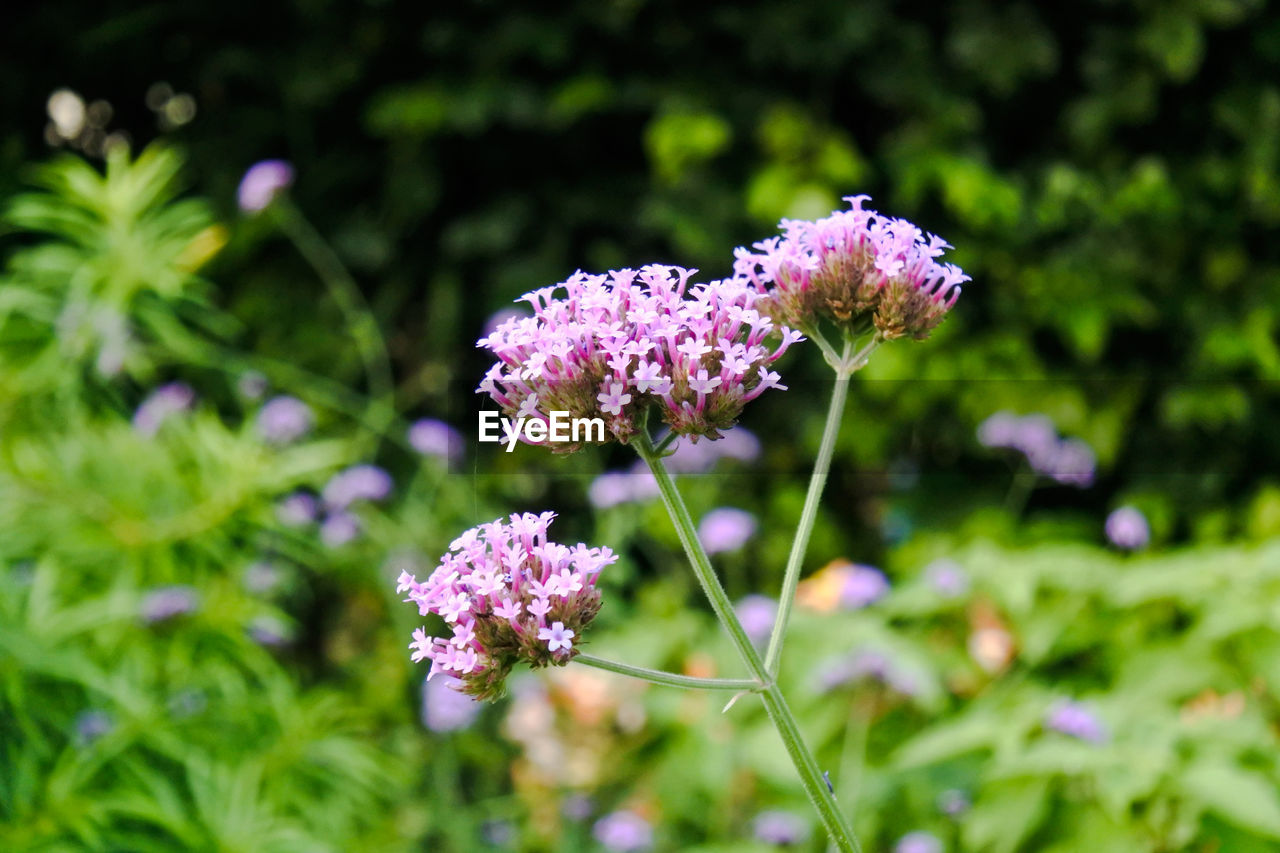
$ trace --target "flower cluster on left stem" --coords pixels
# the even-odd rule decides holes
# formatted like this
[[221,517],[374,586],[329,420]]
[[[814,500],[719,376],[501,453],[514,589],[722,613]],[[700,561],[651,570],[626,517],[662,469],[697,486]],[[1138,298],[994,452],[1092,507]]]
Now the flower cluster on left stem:
[[418,605],[420,615],[434,614],[443,618],[452,637],[431,637],[423,627],[413,632],[413,661],[431,660],[430,678],[443,671],[461,678],[461,691],[481,700],[501,696],[507,675],[521,660],[535,667],[567,664],[577,652],[575,643],[600,609],[601,597],[595,583],[602,568],[618,559],[610,549],[579,544],[571,548],[549,540],[546,532],[556,513],[518,514],[467,530],[453,542],[437,567],[423,583],[405,571],[398,578],[397,592],[409,594],[405,600]]

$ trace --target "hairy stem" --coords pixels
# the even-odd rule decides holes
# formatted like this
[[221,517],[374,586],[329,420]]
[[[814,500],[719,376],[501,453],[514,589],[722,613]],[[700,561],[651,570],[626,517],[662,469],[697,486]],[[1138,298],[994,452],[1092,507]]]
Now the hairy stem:
[[637,666],[602,658],[580,652],[572,659],[575,662],[603,670],[630,676],[657,684],[684,688],[757,692],[761,690],[761,685],[753,679],[727,679],[695,677]]
[[[816,518],[818,507],[828,476],[852,373],[837,370],[836,377],[820,445],[799,522],[787,562],[778,607],[765,658],[766,669],[772,677],[778,671],[783,644],[795,596],[802,564]],[[846,342],[840,362],[848,364],[851,346]]]
[[664,502],[694,571],[718,618],[730,636],[744,663],[751,672],[768,714],[799,774],[806,794],[817,811],[832,842],[842,853],[858,853],[860,849],[834,798],[813,755],[805,744],[794,714],[746,634],[697,536],[695,526],[684,502],[646,432],[642,431],[634,443],[639,454],[653,473]]

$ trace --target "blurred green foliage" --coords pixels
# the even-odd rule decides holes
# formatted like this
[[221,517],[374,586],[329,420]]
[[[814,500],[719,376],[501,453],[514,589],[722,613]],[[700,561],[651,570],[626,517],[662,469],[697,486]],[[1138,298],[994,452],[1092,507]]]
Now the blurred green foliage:
[[[549,12],[465,2],[444,10],[409,3],[89,4],[67,1],[29,8],[12,23],[0,147],[5,262],[0,292],[0,841],[2,849],[474,849],[510,821],[522,850],[592,849],[590,819],[624,806],[654,821],[660,849],[749,850],[750,820],[764,807],[803,810],[803,798],[761,712],[749,702],[641,687],[570,666],[454,734],[429,733],[419,722],[421,673],[406,660],[412,616],[390,591],[398,560],[430,564],[459,529],[519,509],[558,509],[557,534],[621,550],[592,651],[641,664],[736,675],[681,563],[674,534],[656,504],[593,512],[583,497],[591,475],[630,461],[599,454],[558,461],[527,450],[453,471],[406,451],[402,423],[375,437],[346,316],[266,217],[234,220],[234,185],[253,160],[282,155],[298,166],[295,198],[354,272],[388,341],[402,414],[443,416],[468,431],[483,361],[471,346],[491,312],[574,271],[665,261],[728,275],[733,247],[769,236],[779,218],[821,216],[854,192],[947,238],[973,280],[950,319],[927,344],[883,348],[857,381],[809,568],[842,556],[884,565],[896,590],[865,611],[800,611],[783,670],[808,734],[872,851],[925,828],[956,849],[1271,850],[1278,841],[1275,663],[1280,347],[1280,15],[1250,0],[1078,4],[574,3]],[[684,477],[695,515],[723,502],[754,511],[762,531],[748,551],[719,558],[731,594],[775,591],[824,407],[825,369],[812,351],[783,365],[792,391],[746,415],[766,446],[761,462],[715,477]],[[1099,454],[1093,488],[1038,487],[1021,511],[1002,510],[1011,476],[972,430],[997,409],[1044,413]],[[333,471],[375,458],[397,477],[393,502],[360,508],[361,537],[336,549],[277,518],[276,503],[297,488],[317,493]],[[62,85],[113,105],[113,116],[71,141],[94,156],[45,164],[44,101]],[[317,428],[305,442],[273,447],[254,429],[259,404],[236,390],[249,370],[314,407]],[[916,678],[913,696],[867,681],[822,693],[814,680],[823,662],[871,647]],[[1150,519],[1157,554],[1125,560],[1102,551],[1102,518],[1118,503],[1138,504]],[[196,409],[146,439],[128,421],[150,389],[177,378],[197,389]],[[1046,730],[1045,714],[1062,699],[1086,701],[1109,730],[1101,745]],[[177,583],[196,590],[196,609],[153,624],[140,615],[149,594]],[[924,582],[923,565],[945,554],[969,573],[970,590],[948,600]],[[196,98],[191,122],[143,100],[158,81]],[[961,789],[974,807],[954,820],[938,813],[938,796]],[[245,583],[262,560],[285,578],[268,594]],[[134,148],[95,162],[109,130],[128,131]],[[559,812],[574,792],[596,800],[585,824]],[[984,642],[1009,658],[989,671],[979,664]],[[288,642],[263,644],[263,624]]]

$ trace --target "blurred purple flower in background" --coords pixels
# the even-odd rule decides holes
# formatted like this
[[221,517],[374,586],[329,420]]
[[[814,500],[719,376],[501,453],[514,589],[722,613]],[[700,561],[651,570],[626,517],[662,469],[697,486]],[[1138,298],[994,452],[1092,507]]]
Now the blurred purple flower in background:
[[851,609],[859,609],[877,601],[888,593],[890,585],[885,575],[879,569],[869,566],[857,564],[849,564],[845,572],[840,594],[840,602],[842,606]]
[[337,511],[327,515],[320,527],[320,538],[324,545],[330,548],[336,548],[346,544],[358,537],[361,531],[359,520],[351,514],[344,511]]
[[256,213],[266,208],[278,194],[292,185],[295,175],[294,167],[286,161],[276,159],[259,161],[247,170],[238,188],[237,199],[240,209],[246,213]]
[[314,419],[310,408],[300,400],[291,396],[278,396],[267,402],[258,413],[256,427],[263,439],[272,444],[288,444],[306,435],[312,427]]
[[478,716],[482,708],[482,703],[454,688],[462,684],[461,680],[448,674],[436,679],[424,679],[422,689],[422,722],[425,727],[436,733],[445,733],[469,727]]
[[296,492],[280,500],[276,506],[276,519],[283,525],[290,527],[303,527],[317,520],[319,509],[318,502],[314,496],[304,492]]
[[1033,471],[1058,482],[1083,488],[1092,485],[1096,471],[1096,457],[1091,447],[1080,438],[1060,439],[1052,420],[1041,414],[1021,416],[1002,410],[988,417],[977,429],[977,440],[986,447],[1012,449],[1023,453]]
[[342,509],[359,500],[369,500],[376,501],[384,499],[392,492],[393,481],[390,475],[382,468],[369,464],[363,464],[348,468],[334,475],[325,486],[322,493],[323,502],[332,509]]
[[793,845],[802,843],[808,838],[810,831],[809,823],[799,815],[789,811],[779,810],[769,810],[759,813],[752,822],[752,831],[755,838],[763,843],[777,845]]
[[777,602],[770,597],[758,594],[750,594],[735,604],[735,612],[749,638],[756,643],[761,643],[770,636],[777,610]]
[[1137,508],[1130,506],[1123,506],[1110,513],[1105,523],[1105,532],[1108,539],[1116,547],[1127,550],[1139,550],[1150,543],[1150,530],[1146,518]]
[[651,825],[645,819],[631,811],[615,811],[597,821],[593,829],[593,836],[607,849],[621,853],[649,849],[653,843],[653,834]]
[[197,608],[199,599],[197,591],[189,585],[173,585],[157,588],[148,592],[139,605],[139,615],[147,624],[153,624],[192,612]]
[[436,419],[425,418],[416,421],[410,426],[407,437],[410,445],[420,454],[437,458],[446,462],[460,458],[463,453],[463,439],[460,433],[447,423]]
[[736,550],[742,547],[756,532],[757,524],[754,516],[744,510],[727,507],[721,507],[708,512],[699,524],[698,535],[708,555]]
[[900,838],[894,848],[894,853],[942,853],[943,847],[941,840],[932,834],[924,831],[914,831]]
[[1107,734],[1100,719],[1089,709],[1081,703],[1065,700],[1054,705],[1045,717],[1045,726],[1068,736],[1095,743],[1101,743],[1107,739]]
[[954,598],[964,595],[969,589],[969,577],[963,568],[953,560],[946,558],[940,558],[930,563],[924,570],[926,579],[930,586],[940,595],[947,598]]
[[155,435],[166,420],[174,415],[190,410],[195,403],[195,394],[192,388],[184,382],[171,382],[156,388],[138,407],[134,414],[132,421],[134,429],[142,435],[149,438]]
[[77,716],[73,725],[75,741],[79,746],[85,746],[110,733],[116,727],[113,717],[105,711],[94,709],[83,711]]

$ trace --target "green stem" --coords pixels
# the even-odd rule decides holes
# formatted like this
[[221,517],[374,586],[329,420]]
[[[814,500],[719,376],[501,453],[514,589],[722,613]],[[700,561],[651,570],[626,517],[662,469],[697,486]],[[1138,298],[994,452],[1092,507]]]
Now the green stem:
[[[817,511],[829,472],[847,395],[851,373],[838,370],[830,402],[819,451],[811,477],[799,523],[787,562],[776,616],[765,658],[766,669],[773,677],[778,671],[783,644],[794,600],[802,563],[816,519]],[[846,341],[841,359],[841,363],[849,363],[851,345]]]
[[381,331],[357,285],[338,256],[300,211],[286,198],[280,197],[273,207],[283,230],[303,257],[324,283],[345,319],[362,361],[372,403],[370,416],[371,428],[375,434],[383,434],[394,418],[394,387],[390,359]]
[[573,658],[575,662],[603,670],[630,676],[661,685],[697,689],[759,692],[762,686],[754,679],[724,679],[695,677],[646,668],[579,653]]
[[714,571],[697,535],[695,525],[671,477],[646,432],[642,431],[634,441],[637,451],[652,472],[663,500],[676,528],[679,538],[696,576],[718,619],[729,634],[740,656],[760,683],[765,685],[769,680],[757,652],[734,612],[732,604]]
[[833,843],[842,853],[859,853],[860,847],[844,819],[815,759],[805,744],[797,722],[780,689],[769,674],[737,617],[696,534],[696,529],[686,506],[661,458],[655,451],[647,432],[642,431],[634,441],[638,453],[653,473],[664,502],[694,571],[718,618],[729,634],[744,663],[750,670],[769,716],[797,770],[806,793],[819,815]]

